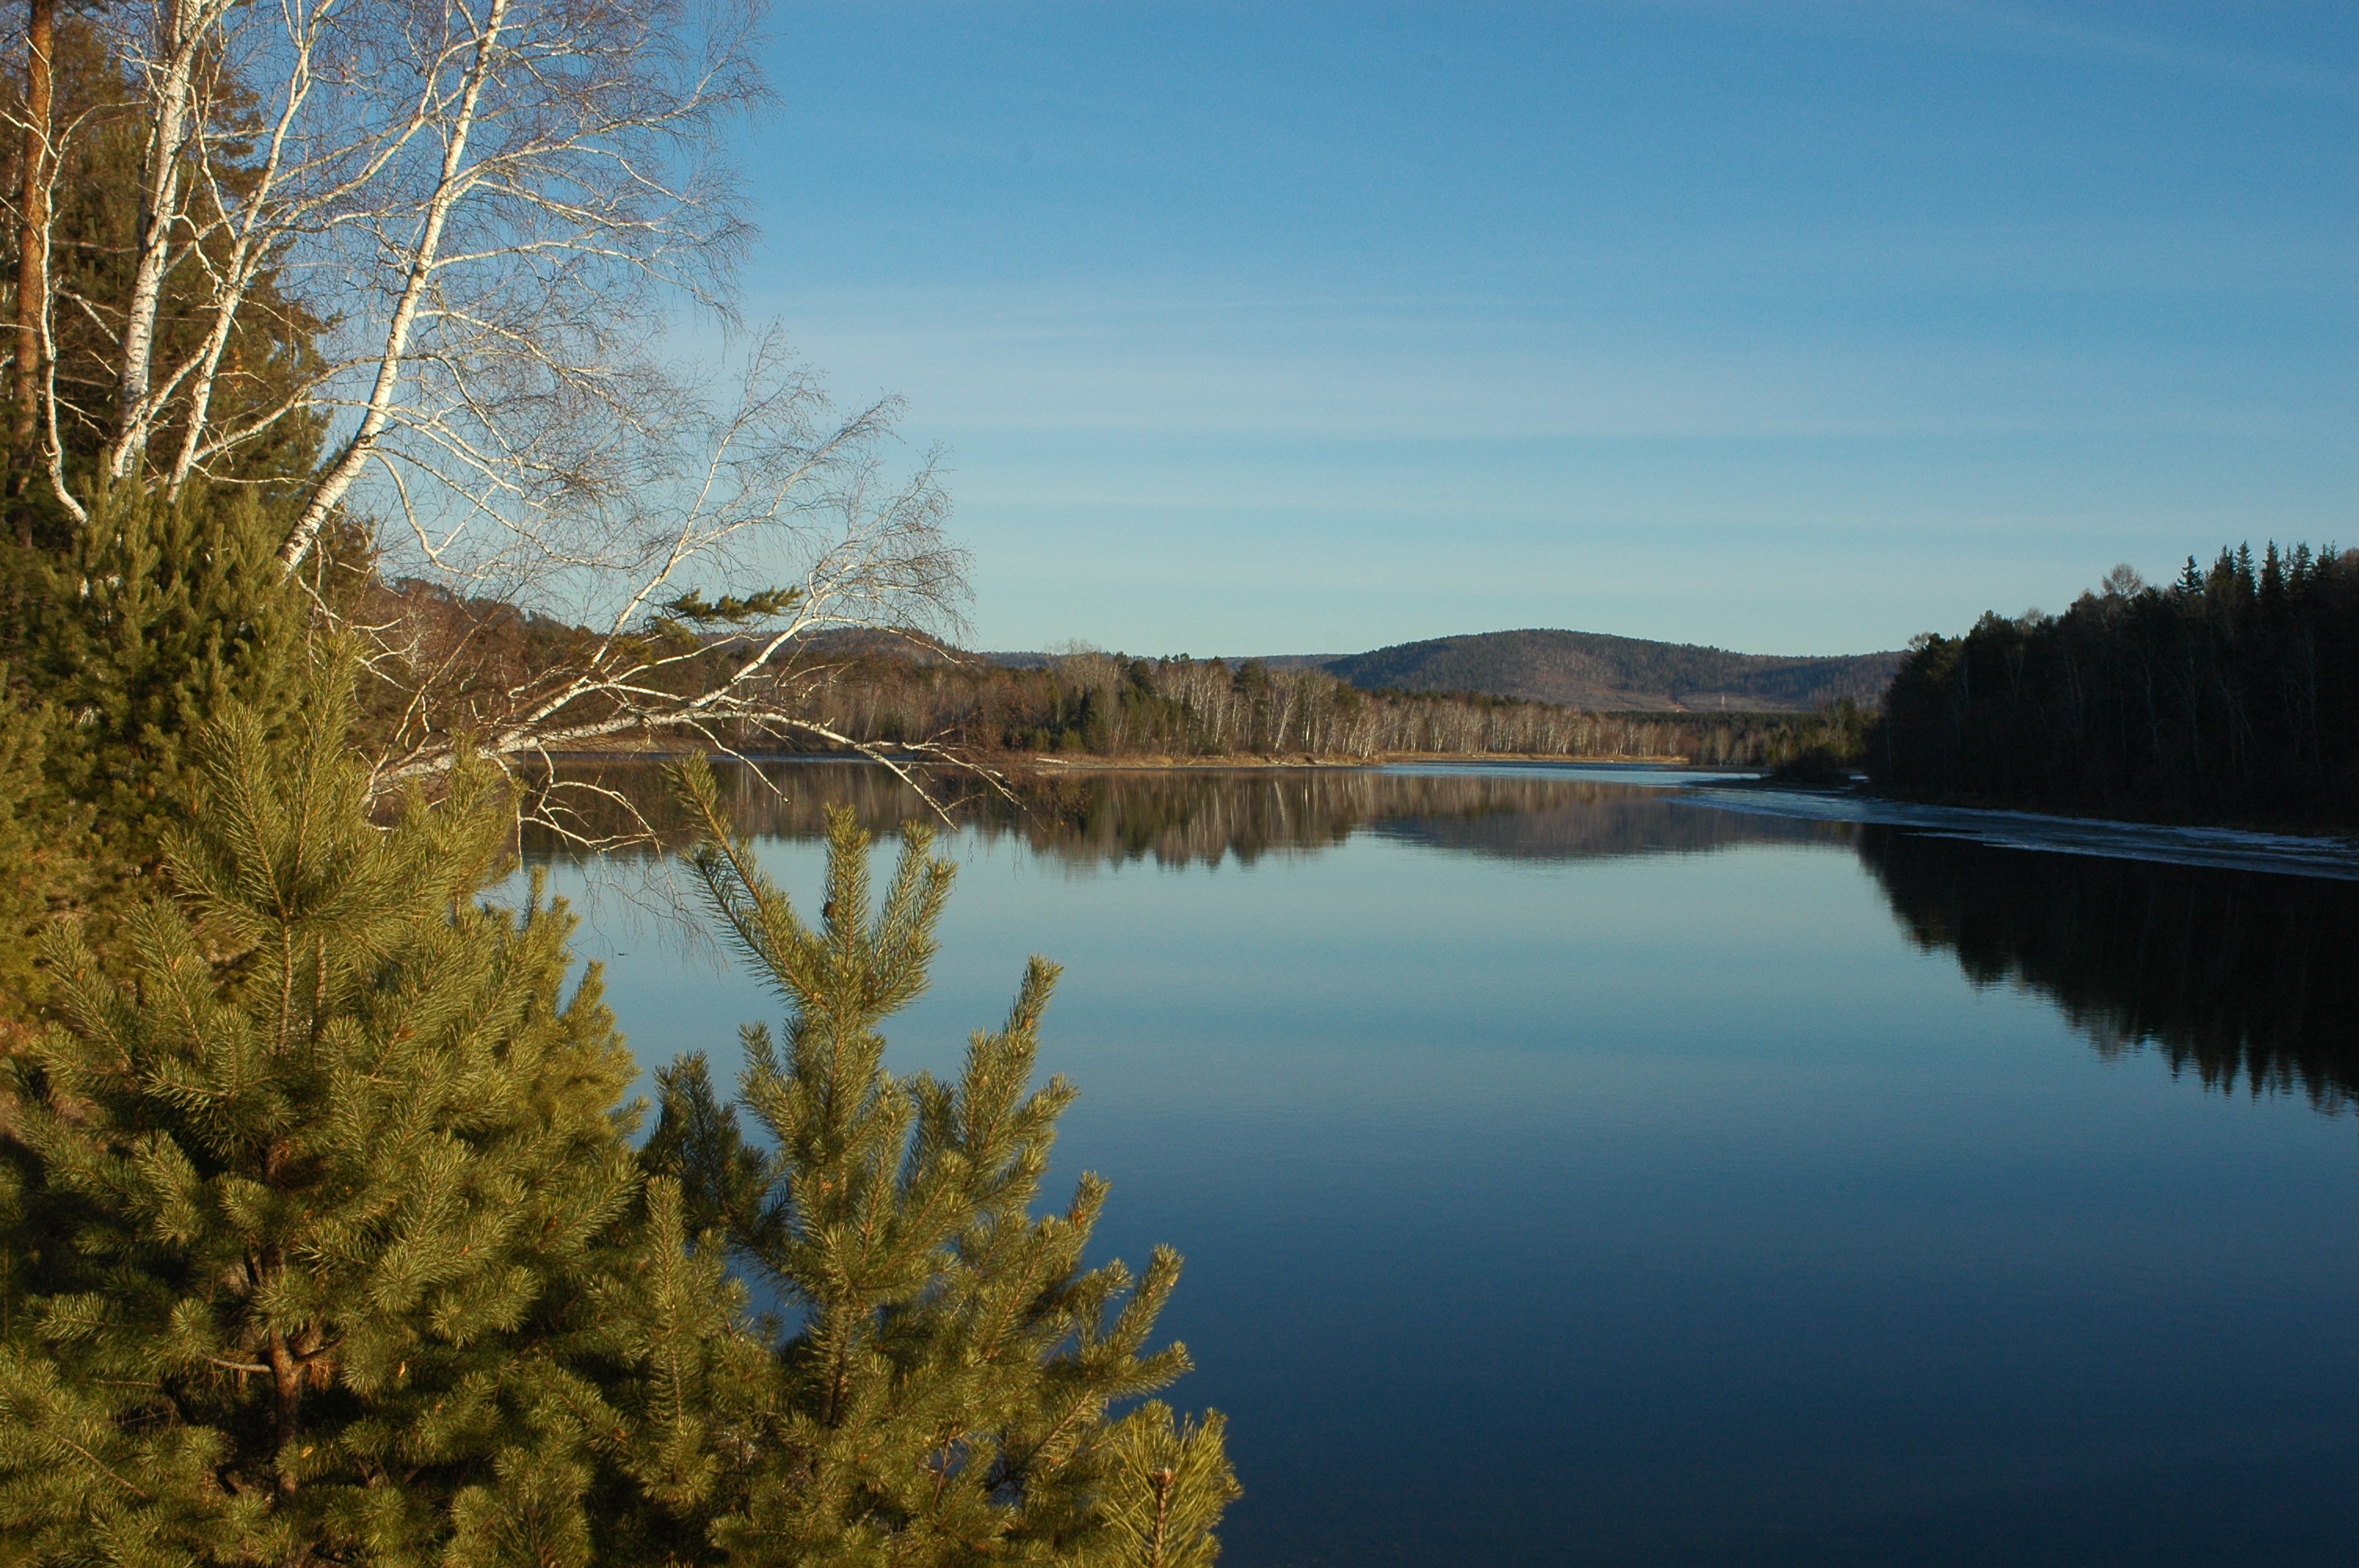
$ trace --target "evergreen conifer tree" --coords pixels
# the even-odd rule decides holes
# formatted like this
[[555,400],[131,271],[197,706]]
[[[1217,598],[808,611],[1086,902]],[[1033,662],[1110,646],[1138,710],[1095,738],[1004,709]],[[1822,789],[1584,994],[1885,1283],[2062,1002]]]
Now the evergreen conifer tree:
[[1032,1216],[1058,1118],[1073,1094],[1060,1078],[1032,1086],[1038,1030],[1057,970],[1034,958],[1004,1028],[973,1033],[958,1082],[886,1072],[878,1024],[922,992],[952,871],[919,827],[906,828],[899,865],[873,913],[866,839],[848,810],[831,814],[826,893],[819,926],[806,925],[727,826],[711,773],[696,761],[679,777],[707,836],[692,861],[727,932],[788,1004],[784,1044],[749,1027],[741,1099],[771,1141],[766,1152],[749,1148],[696,1057],[663,1074],[664,1112],[647,1157],[682,1178],[689,1213],[716,1224],[706,1248],[722,1241],[802,1314],[777,1350],[776,1394],[751,1431],[756,1458],[716,1519],[712,1537],[738,1564],[919,1565],[1036,1562],[1136,1568],[1194,1568],[1217,1555],[1213,1526],[1235,1491],[1217,1413],[1184,1425],[1153,1401],[1115,1418],[1110,1408],[1166,1385],[1188,1368],[1184,1347],[1144,1348],[1180,1269],[1177,1255],[1160,1247],[1136,1281],[1117,1262],[1085,1269],[1082,1258],[1108,1189],[1088,1173],[1064,1213]]
[[389,830],[368,820],[365,772],[345,750],[351,673],[313,677],[299,723],[276,744],[252,712],[234,711],[209,730],[191,828],[170,836],[166,872],[179,895],[139,903],[125,920],[130,984],[115,985],[69,931],[49,950],[63,1019],[16,1061],[0,1152],[0,1563],[21,1563],[651,1564],[701,1552],[729,1401],[762,1368],[715,1260],[689,1251],[674,1184],[643,1182],[615,1098],[634,1074],[591,971],[565,996],[570,917],[538,894],[516,914],[474,902],[505,860],[508,818],[484,778],[465,770],[442,805],[413,801]]
[[301,584],[286,581],[275,560],[272,519],[266,503],[248,490],[215,487],[200,480],[168,501],[134,482],[101,492],[68,551],[18,553],[17,568],[29,575],[19,598],[13,676],[28,700],[52,706],[72,727],[72,742],[51,747],[46,766],[51,791],[93,808],[113,859],[128,866],[151,862],[188,806],[190,748],[204,727],[236,707],[272,730],[286,719],[306,681],[308,609]]
[[24,708],[0,694],[0,1059],[28,1037],[38,989],[37,957],[41,936],[54,915],[79,894],[88,862],[87,812],[51,787],[43,769],[47,752],[54,740],[55,714],[49,708]]

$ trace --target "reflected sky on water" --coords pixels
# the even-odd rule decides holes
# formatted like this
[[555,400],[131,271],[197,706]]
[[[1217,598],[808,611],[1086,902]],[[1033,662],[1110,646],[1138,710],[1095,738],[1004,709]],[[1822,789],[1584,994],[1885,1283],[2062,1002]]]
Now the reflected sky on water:
[[[948,1070],[970,1028],[999,1020],[1028,952],[1066,965],[1042,1060],[1080,1085],[1058,1160],[1114,1182],[1102,1240],[1125,1258],[1168,1239],[1190,1263],[1167,1324],[1200,1361],[1176,1402],[1225,1409],[1245,1498],[1231,1514],[1226,1561],[1245,1568],[1312,1563],[2347,1563],[2350,1478],[2359,1459],[2359,1119],[2351,1115],[2359,884],[1994,846],[1924,827],[1717,805],[1669,776],[1612,769],[1505,769],[1091,774],[1063,780],[1025,812],[973,802],[945,846],[962,863],[931,993],[889,1028],[897,1067]],[[608,865],[583,950],[609,963],[609,997],[643,1063],[701,1048],[734,1075],[736,1025],[775,1012],[766,993],[621,897],[648,868]],[[790,892],[817,888],[822,805],[844,800],[882,828],[917,809],[878,770],[809,764],[779,769],[783,797],[738,778],[734,809]],[[581,884],[581,864],[549,853],[560,888]]]

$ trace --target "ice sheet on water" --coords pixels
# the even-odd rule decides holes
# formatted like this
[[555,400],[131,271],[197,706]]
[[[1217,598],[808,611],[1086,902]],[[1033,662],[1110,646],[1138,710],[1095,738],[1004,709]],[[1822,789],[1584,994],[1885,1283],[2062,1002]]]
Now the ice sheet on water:
[[1885,825],[1996,847],[2359,881],[2359,839],[2270,833],[2230,828],[2151,825],[2017,812],[1922,806],[1848,795],[1788,790],[1729,788],[1704,782],[1682,789],[1680,799],[1713,809],[1790,817]]

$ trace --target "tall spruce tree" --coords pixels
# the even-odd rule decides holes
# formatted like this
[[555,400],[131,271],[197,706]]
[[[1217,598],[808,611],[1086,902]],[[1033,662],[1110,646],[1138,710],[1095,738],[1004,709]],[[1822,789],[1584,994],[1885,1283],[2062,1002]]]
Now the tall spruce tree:
[[769,1140],[766,1152],[747,1146],[732,1108],[718,1104],[701,1058],[686,1058],[662,1076],[665,1105],[647,1158],[682,1179],[688,1210],[801,1314],[777,1351],[777,1391],[752,1431],[756,1458],[714,1523],[713,1538],[737,1564],[922,1565],[1024,1562],[1147,1568],[1195,1568],[1218,1555],[1213,1526],[1235,1491],[1218,1413],[1184,1424],[1156,1401],[1114,1417],[1111,1407],[1163,1387],[1189,1367],[1183,1346],[1144,1349],[1180,1269],[1177,1254],[1159,1247],[1137,1281],[1117,1262],[1085,1269],[1082,1259],[1108,1189],[1087,1173],[1064,1213],[1031,1215],[1070,1088],[1060,1077],[1032,1086],[1038,1031],[1057,970],[1034,958],[1004,1028],[973,1033],[958,1082],[889,1074],[877,1025],[922,992],[953,870],[912,826],[880,906],[872,907],[867,840],[848,810],[831,814],[826,892],[819,926],[807,925],[728,827],[710,770],[692,761],[679,780],[707,834],[692,862],[725,929],[789,1008],[783,1046],[762,1027],[748,1028],[742,1100]]
[[128,984],[115,984],[70,931],[50,946],[63,1019],[16,1061],[0,1141],[0,1561],[11,1563],[653,1563],[702,1552],[723,1392],[762,1369],[714,1260],[688,1250],[674,1184],[643,1182],[616,1098],[634,1073],[590,971],[567,996],[569,915],[536,894],[519,914],[475,902],[505,860],[508,819],[484,779],[464,772],[443,804],[411,803],[389,830],[370,824],[364,770],[347,752],[349,668],[312,680],[299,724],[275,744],[254,714],[235,711],[210,728],[191,828],[171,837],[166,868],[177,896],[144,902],[127,917]]

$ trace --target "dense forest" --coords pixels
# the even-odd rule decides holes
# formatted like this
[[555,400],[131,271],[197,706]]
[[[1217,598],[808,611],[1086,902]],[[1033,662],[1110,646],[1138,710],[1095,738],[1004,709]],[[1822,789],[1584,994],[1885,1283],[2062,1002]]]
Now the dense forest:
[[1432,639],[1317,662],[1320,668],[1362,689],[1474,694],[1531,700],[1592,710],[1807,711],[1845,701],[1872,708],[1903,655],[1893,652],[1822,658],[1735,654],[1716,648],[1558,630],[1526,630]]
[[2207,571],[2190,557],[2176,583],[2149,587],[2125,567],[2060,615],[1986,616],[1962,637],[1920,637],[1896,676],[1864,760],[1875,787],[1913,796],[2183,819],[2344,825],[2359,822],[2359,554],[2268,545],[2256,563],[2249,546],[2223,550]]

